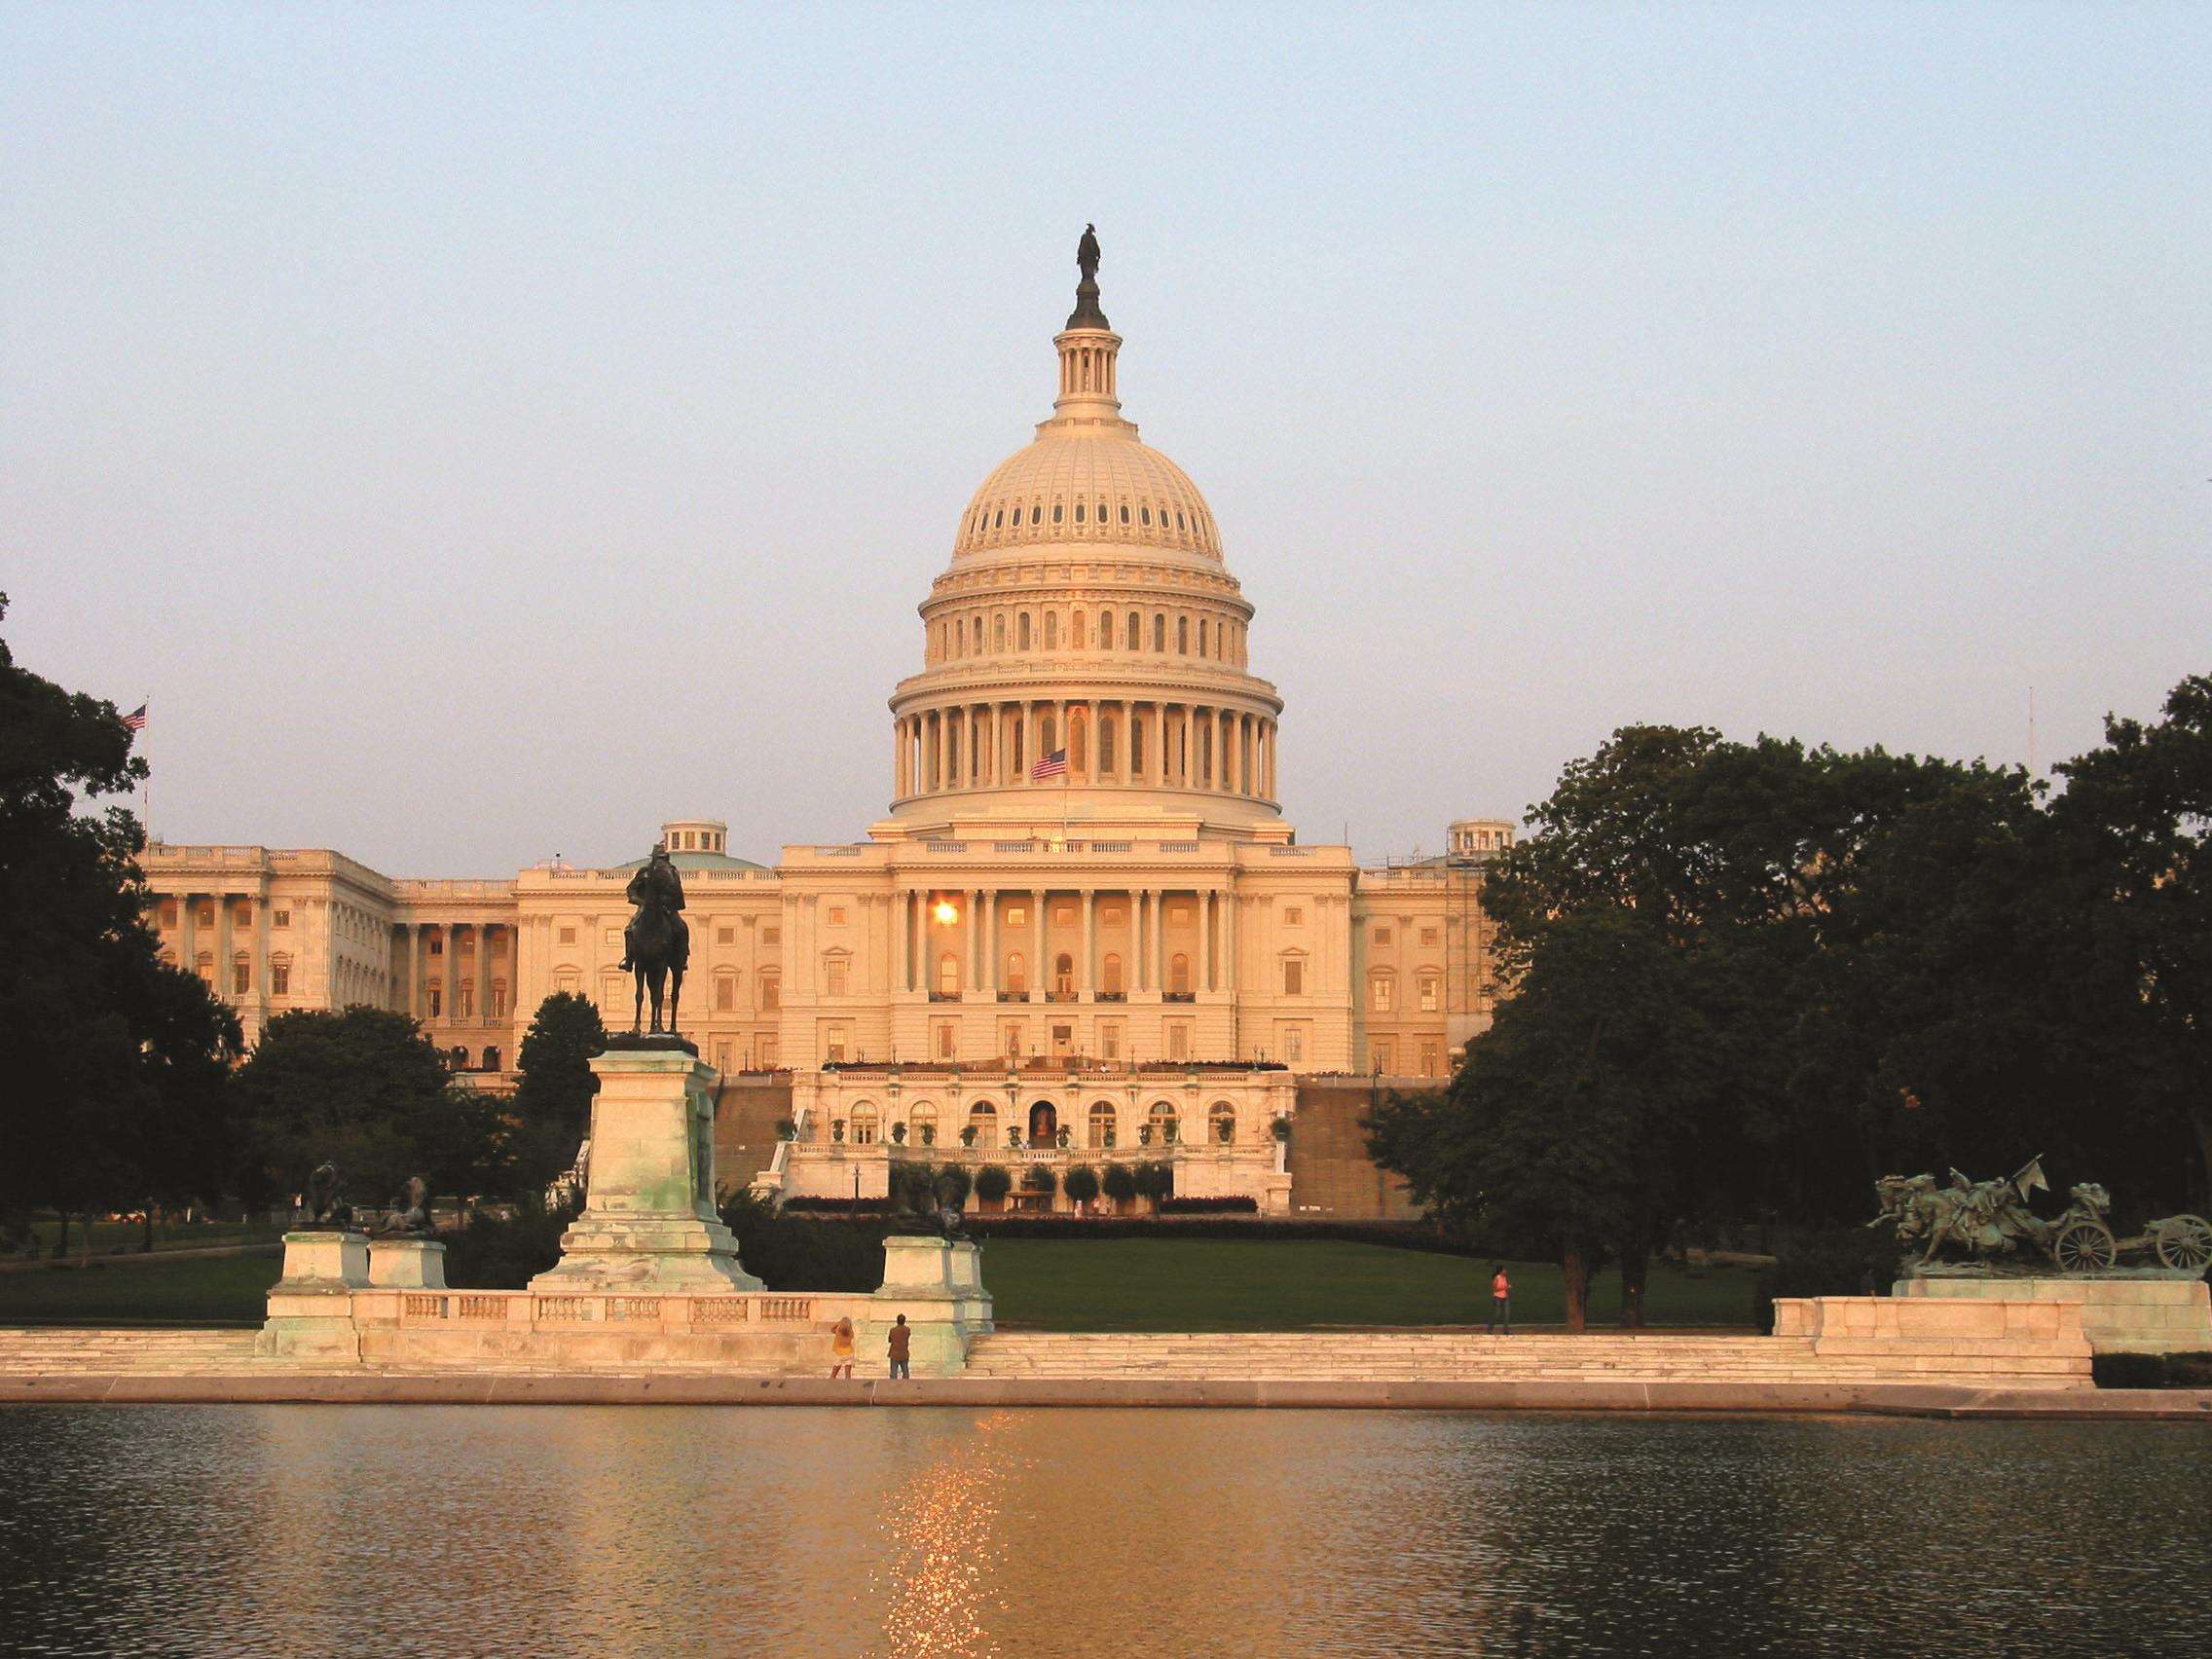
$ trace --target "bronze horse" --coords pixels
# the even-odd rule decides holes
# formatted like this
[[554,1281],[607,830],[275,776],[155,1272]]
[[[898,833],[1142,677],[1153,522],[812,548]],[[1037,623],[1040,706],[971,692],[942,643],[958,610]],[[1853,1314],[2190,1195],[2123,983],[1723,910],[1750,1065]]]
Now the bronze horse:
[[666,1031],[675,1034],[682,987],[688,957],[688,927],[680,912],[667,906],[656,894],[644,894],[632,923],[630,960],[636,990],[632,1035],[642,1034],[645,1000],[649,990],[651,1009],[651,1033],[663,1033],[664,989],[667,1001]]

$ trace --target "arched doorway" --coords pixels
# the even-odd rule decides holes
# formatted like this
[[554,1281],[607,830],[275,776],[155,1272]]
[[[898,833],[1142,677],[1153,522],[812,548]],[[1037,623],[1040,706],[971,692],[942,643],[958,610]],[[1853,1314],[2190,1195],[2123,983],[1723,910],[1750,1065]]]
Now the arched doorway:
[[1038,1100],[1030,1108],[1028,1123],[1028,1141],[1031,1146],[1048,1147],[1054,1143],[1057,1130],[1056,1110],[1051,1101]]

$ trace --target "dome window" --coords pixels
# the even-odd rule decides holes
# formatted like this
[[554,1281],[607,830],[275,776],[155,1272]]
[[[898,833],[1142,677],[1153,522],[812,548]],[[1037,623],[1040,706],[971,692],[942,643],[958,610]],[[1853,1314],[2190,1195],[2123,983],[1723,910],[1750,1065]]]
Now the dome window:
[[1032,525],[1042,524],[1042,504],[1032,504],[1030,519]]
[[1127,505],[1124,501],[1120,508],[1120,523],[1126,527],[1130,521],[1130,513]]
[[1096,522],[1102,525],[1106,524],[1109,518],[1108,505],[1102,498],[1097,504],[1096,511]]
[[997,529],[1003,528],[1005,515],[1003,507],[996,511],[992,528]]
[[1179,511],[1175,514],[1176,522],[1176,526],[1179,532],[1187,531],[1187,527],[1183,513]]
[[1052,522],[1058,526],[1063,520],[1063,509],[1061,503],[1054,503],[1052,510]]
[[1142,506],[1140,512],[1142,523],[1145,527],[1149,527],[1152,522],[1151,510],[1149,506]]
[[1075,504],[1074,516],[1076,523],[1080,525],[1086,522],[1086,504],[1080,501]]

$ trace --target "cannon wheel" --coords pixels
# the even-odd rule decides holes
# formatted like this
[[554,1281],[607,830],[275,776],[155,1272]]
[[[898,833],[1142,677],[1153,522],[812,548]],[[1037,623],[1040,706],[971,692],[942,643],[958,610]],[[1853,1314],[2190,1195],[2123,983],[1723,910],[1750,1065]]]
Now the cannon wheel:
[[2159,1226],[2156,1238],[2156,1248],[2160,1262],[2171,1270],[2202,1270],[2212,1259],[2212,1223],[2194,1215],[2170,1217]]
[[2062,1271],[2075,1272],[2111,1268],[2117,1259],[2118,1251],[2115,1235],[2100,1222],[2084,1218],[2070,1222],[2059,1231],[2051,1245],[2051,1256]]

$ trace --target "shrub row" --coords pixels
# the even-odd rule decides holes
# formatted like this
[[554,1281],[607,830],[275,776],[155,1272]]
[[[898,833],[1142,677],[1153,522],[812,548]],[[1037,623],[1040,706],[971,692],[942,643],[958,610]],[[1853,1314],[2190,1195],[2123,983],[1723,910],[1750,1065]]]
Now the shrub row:
[[2120,1352],[2095,1355],[2092,1360],[2093,1380],[2099,1388],[2212,1388],[2212,1352],[2164,1354]]
[[1257,1200],[1249,1196],[1169,1198],[1159,1205],[1162,1215],[1249,1213],[1256,1214],[1259,1208]]

